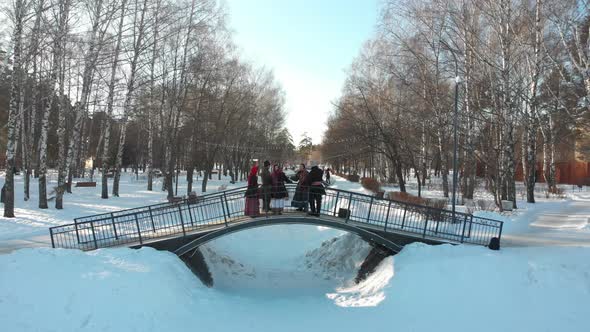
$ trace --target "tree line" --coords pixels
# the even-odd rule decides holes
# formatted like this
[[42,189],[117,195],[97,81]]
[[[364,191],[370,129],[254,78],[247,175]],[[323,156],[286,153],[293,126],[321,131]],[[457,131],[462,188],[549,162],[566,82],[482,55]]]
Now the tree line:
[[533,202],[538,154],[542,156],[542,173],[550,191],[556,187],[556,161],[560,142],[590,128],[590,7],[586,0],[398,0],[384,2],[375,37],[367,41],[350,68],[341,98],[337,101],[324,138],[324,155],[338,170],[365,168],[380,170],[375,176],[398,184],[403,192],[409,176],[416,176],[419,192],[431,173],[441,176],[444,195],[448,197],[454,149],[454,110],[456,97],[458,114],[457,122],[458,170],[460,189],[464,198],[473,198],[478,173],[482,175],[499,208],[502,200],[511,200],[516,209],[515,173],[521,163],[528,202]]
[[72,179],[83,176],[89,159],[100,173],[103,199],[109,197],[108,176],[113,174],[112,195],[118,196],[122,167],[143,168],[147,175],[147,190],[153,190],[155,169],[161,170],[164,179],[162,189],[173,197],[173,176],[180,169],[187,170],[188,192],[192,191],[193,171],[203,172],[202,192],[206,189],[207,181],[216,166],[236,180],[245,173],[252,158],[287,158],[294,148],[289,133],[284,127],[284,92],[269,69],[256,67],[241,59],[227,24],[227,10],[215,0],[14,0],[8,9],[11,24],[6,29],[11,37],[11,44],[5,51],[11,65],[1,68],[4,74],[0,82],[0,107],[8,117],[2,118],[6,150],[6,180],[4,190],[4,216],[14,217],[14,173],[21,169],[24,177],[24,200],[30,199],[30,177],[39,177],[39,208],[48,208],[48,168],[56,168],[58,181],[55,190],[55,208],[63,208],[64,193],[72,191]]

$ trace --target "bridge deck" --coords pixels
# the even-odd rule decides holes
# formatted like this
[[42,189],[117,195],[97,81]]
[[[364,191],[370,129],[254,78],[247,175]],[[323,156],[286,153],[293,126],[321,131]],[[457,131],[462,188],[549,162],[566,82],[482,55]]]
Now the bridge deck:
[[[286,207],[283,216],[263,215],[255,219],[245,216],[243,210],[245,203],[245,187],[204,196],[197,201],[185,201],[174,203],[167,203],[74,219],[75,223],[49,228],[53,247],[72,248],[87,250],[118,246],[138,246],[157,241],[181,237],[194,237],[229,227],[262,219],[268,219],[270,223],[281,223],[279,219],[287,217],[298,217],[302,223],[313,224],[314,217],[309,217],[291,207]],[[433,243],[466,243],[480,245],[487,245],[493,237],[501,238],[502,222],[449,211],[378,198],[366,195],[327,188],[322,204],[321,219],[336,225],[340,224],[354,226],[386,238],[402,237]],[[295,188],[290,186],[289,193],[291,198]]]

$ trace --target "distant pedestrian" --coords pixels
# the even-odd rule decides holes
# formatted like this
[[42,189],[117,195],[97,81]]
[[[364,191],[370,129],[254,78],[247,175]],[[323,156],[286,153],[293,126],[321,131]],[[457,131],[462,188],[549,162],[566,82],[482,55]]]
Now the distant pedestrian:
[[323,184],[323,172],[317,165],[318,164],[313,165],[307,177],[305,182],[309,187],[309,193],[310,215],[319,216],[321,212],[321,207],[322,195],[326,194]]
[[301,164],[298,171],[297,170],[296,177],[298,182],[294,196],[290,206],[297,208],[297,211],[307,211],[308,202],[309,198],[309,187],[305,182],[308,175],[305,164]]
[[287,200],[289,196],[286,188],[285,183],[293,183],[290,179],[289,180],[279,165],[275,164],[273,167],[272,178],[272,192],[271,207],[273,214],[277,214],[281,215],[283,211],[285,204],[285,200]]
[[331,172],[330,168],[327,168],[325,172],[326,183],[329,185],[331,184],[331,175],[330,171]]
[[248,177],[248,184],[245,196],[246,196],[245,211],[245,215],[253,218],[260,215],[259,206],[259,199],[260,199],[258,183],[258,162],[255,162],[252,168]]
[[261,184],[262,184],[261,188],[263,204],[263,212],[270,212],[270,205],[272,189],[272,180],[271,173],[269,169],[270,163],[268,160],[264,160],[263,167],[261,173]]

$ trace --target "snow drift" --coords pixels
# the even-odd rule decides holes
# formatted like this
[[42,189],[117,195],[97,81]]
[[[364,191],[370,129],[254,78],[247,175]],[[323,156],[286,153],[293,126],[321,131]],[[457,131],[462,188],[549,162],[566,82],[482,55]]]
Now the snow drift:
[[[215,266],[228,272],[235,271],[239,277],[225,279],[230,283],[250,274],[257,286],[249,289],[229,288],[206,288],[175,255],[150,249],[109,249],[86,253],[74,250],[24,249],[0,257],[0,325],[3,331],[325,331],[393,330],[410,331],[587,331],[590,321],[590,249],[573,247],[531,248],[509,248],[494,252],[482,247],[411,244],[396,256],[385,259],[368,279],[357,285],[346,283],[350,271],[367,249],[353,238],[331,230],[301,229],[277,226],[273,236],[265,235],[266,227],[247,234],[239,241],[233,237],[234,247],[222,245],[231,237],[208,245],[218,256]],[[313,292],[301,292],[304,283],[285,288],[286,274],[274,280],[268,272],[277,269],[285,273],[303,269],[315,280],[325,280],[325,284],[313,288]],[[295,241],[297,232],[306,233],[318,240],[314,247],[308,242]],[[277,282],[275,287],[259,287],[270,280]],[[253,297],[259,290],[263,295]]]

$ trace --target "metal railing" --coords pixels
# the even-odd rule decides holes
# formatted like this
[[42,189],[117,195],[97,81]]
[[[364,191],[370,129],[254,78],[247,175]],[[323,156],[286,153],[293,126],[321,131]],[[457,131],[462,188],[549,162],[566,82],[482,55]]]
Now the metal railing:
[[[250,220],[250,216],[244,215],[246,188],[238,188],[172,203],[165,203],[78,218],[71,224],[53,227],[49,229],[53,247],[91,250],[106,247],[141,244],[155,240],[181,236],[202,231],[229,226],[235,223]],[[355,224],[368,230],[401,234],[423,239],[430,239],[444,242],[488,245],[493,237],[500,239],[503,225],[501,221],[479,217],[457,212],[453,215],[451,211],[397,201],[378,198],[369,195],[329,188],[326,188],[326,194],[322,196],[321,216],[336,217],[339,222]],[[294,185],[288,185],[287,190],[290,197],[282,213],[303,213],[288,205],[296,189]],[[261,217],[273,217],[272,212],[262,212]]]

